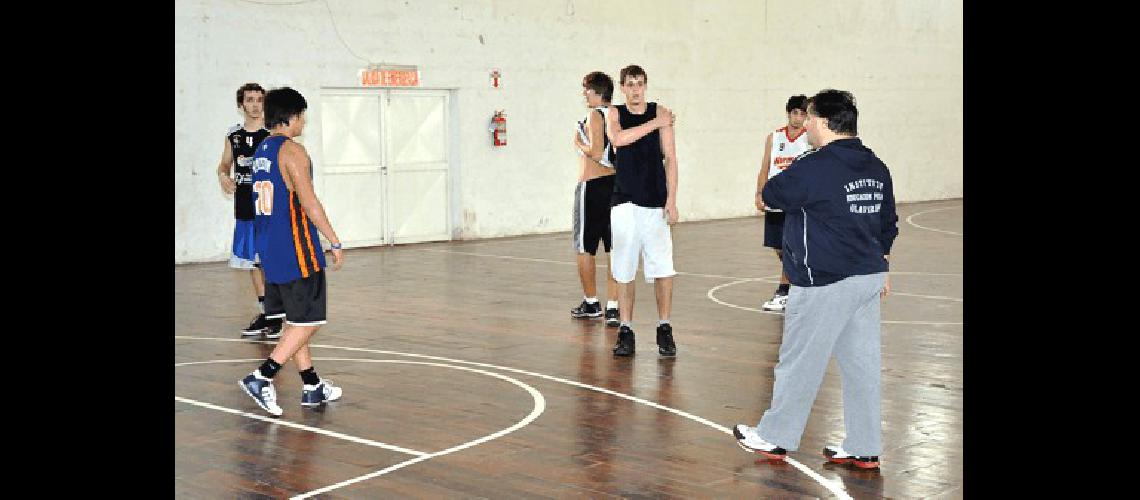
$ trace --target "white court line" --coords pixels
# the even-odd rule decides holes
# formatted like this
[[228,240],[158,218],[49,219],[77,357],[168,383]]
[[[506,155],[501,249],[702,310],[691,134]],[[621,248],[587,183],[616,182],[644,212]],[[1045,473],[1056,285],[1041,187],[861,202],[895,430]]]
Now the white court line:
[[[471,256],[490,257],[504,259],[558,264],[565,265],[577,265],[576,262],[557,261],[553,260],[522,257],[498,255],[469,252],[465,252],[453,250],[439,249],[422,249],[422,251],[429,252],[457,254]],[[605,265],[599,263],[597,267],[606,267]]]
[[[912,297],[935,300],[939,300],[963,302],[963,299],[954,297],[926,295],[899,292],[892,290],[890,295],[895,295]],[[773,277],[749,278],[742,278],[738,281],[733,283],[722,285],[717,288],[748,281],[758,281],[770,283],[779,283],[778,276]],[[760,312],[775,314],[782,314],[761,310]]]
[[727,283],[711,288],[707,293],[707,297],[716,303],[722,305],[738,309],[780,316],[782,315],[782,313],[771,311],[766,311],[762,309],[756,309],[737,305],[725,302],[718,299],[713,295],[715,291],[728,286],[751,281],[758,281],[755,279],[743,279]]
[[915,227],[926,230],[950,234],[960,236],[962,236],[962,233],[926,227],[913,222],[912,219],[917,216],[928,213],[946,210],[961,208],[964,206],[959,205],[958,206],[946,207],[928,210],[913,214],[906,219],[905,222]]
[[[576,266],[577,262],[524,257],[511,256],[440,249],[422,249],[422,251],[440,253],[445,253],[472,256],[503,259],[555,264],[571,266]],[[775,278],[767,277],[744,277],[675,271],[678,275],[682,275],[723,279],[746,280],[770,280]],[[922,275],[935,276],[962,276],[962,273],[940,273],[909,271],[891,271],[892,274]],[[608,268],[608,266],[599,262],[597,268]]]
[[[780,313],[742,306],[725,302],[717,298],[714,294],[719,289],[738,284],[750,281],[756,281],[759,279],[743,279],[712,287],[706,294],[709,299],[718,304],[738,309],[760,313],[780,315]],[[962,325],[964,322],[942,322],[920,321],[886,320],[881,320],[881,324],[908,324],[937,326],[956,325]],[[961,301],[961,299],[957,299],[946,297],[922,296],[928,298],[936,298]],[[903,294],[891,291],[891,295],[896,294],[903,295]]]
[[[315,433],[356,443],[420,457],[428,457],[428,453],[409,449],[384,443],[317,428],[280,419],[263,416],[178,396],[174,396],[176,401],[201,407],[275,424]],[[265,361],[258,359],[250,360],[222,360],[217,362],[248,362]]]
[[565,239],[570,243],[570,235],[563,231],[563,234],[545,235],[538,237],[540,235],[525,235],[520,237],[516,236],[508,237],[519,239],[493,238],[485,238],[470,240],[453,240],[448,243],[462,247],[479,245],[500,244],[512,244],[559,239]]
[[898,292],[891,290],[888,296],[895,295],[912,297],[935,300],[953,301],[958,302],[963,302],[962,298],[949,297],[943,296],[926,295]]
[[[473,368],[437,363],[413,361],[314,357],[318,361],[347,361],[425,365],[442,367],[478,373],[501,379],[521,387],[530,394],[534,402],[534,407],[528,415],[512,426],[480,438],[440,451],[432,453],[420,452],[343,434],[281,420],[266,417],[199,402],[176,396],[176,400],[226,412],[296,428],[367,445],[379,447],[408,454],[417,455],[417,457],[380,470],[302,494],[292,498],[297,499],[307,498],[385,474],[427,459],[445,455],[484,443],[510,433],[531,423],[543,413],[546,406],[544,396],[532,387],[513,378],[501,374]],[[240,360],[216,360],[201,362],[180,363],[174,366],[219,363],[250,362],[263,361],[259,359],[242,359]],[[215,340],[235,340],[233,339],[211,339]],[[193,339],[201,339],[193,337],[183,337]],[[309,347],[324,347],[313,345]]]
[[[367,474],[292,497],[295,500],[307,498],[362,481],[370,479],[428,459],[445,455],[484,443],[515,431],[531,423],[543,413],[546,407],[545,400],[541,393],[530,386],[510,377],[500,374],[477,369],[437,363],[385,360],[376,360],[341,358],[313,358],[317,360],[332,361],[358,361],[389,362],[428,365],[445,367],[479,373],[499,378],[521,387],[529,393],[534,401],[534,407],[528,415],[514,425],[481,438],[421,457],[402,462],[378,471]],[[316,344],[309,347],[321,347]]]
[[[527,375],[610,395],[669,412],[690,420],[703,424],[731,436],[733,432],[728,428],[699,416],[626,394],[566,379],[529,371],[497,365],[427,355],[372,349],[310,344],[310,347],[324,348],[381,354],[403,356],[479,366]],[[792,465],[840,498],[846,500],[852,499],[844,490],[844,486],[841,480],[833,481],[825,478],[796,460],[789,457],[784,460]],[[183,336],[175,335],[174,339],[193,340],[208,340],[232,342],[273,344],[273,341],[255,341],[240,339]],[[411,463],[422,461],[423,457],[407,461]]]

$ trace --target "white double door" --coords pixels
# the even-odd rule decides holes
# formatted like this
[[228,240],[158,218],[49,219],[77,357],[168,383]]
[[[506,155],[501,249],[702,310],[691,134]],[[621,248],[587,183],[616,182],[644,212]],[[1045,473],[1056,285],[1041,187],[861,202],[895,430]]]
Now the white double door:
[[450,240],[449,166],[450,162],[449,92],[443,90],[345,89],[323,89],[321,96],[321,135],[324,179],[321,197],[331,222],[345,246],[352,247]]

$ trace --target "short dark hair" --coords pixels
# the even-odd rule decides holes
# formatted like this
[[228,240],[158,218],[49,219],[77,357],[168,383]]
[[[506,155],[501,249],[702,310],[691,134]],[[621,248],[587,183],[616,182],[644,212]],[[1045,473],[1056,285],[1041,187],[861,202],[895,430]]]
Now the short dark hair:
[[257,83],[246,83],[239,88],[236,93],[236,98],[237,106],[241,108],[244,98],[245,92],[250,91],[256,91],[265,94],[265,90]]
[[818,117],[827,119],[828,129],[838,134],[844,134],[857,135],[857,123],[858,113],[854,96],[851,92],[832,89],[824,89],[808,100],[809,113],[813,114]]
[[612,79],[604,73],[599,71],[594,71],[585,76],[582,83],[583,87],[589,88],[602,97],[605,102],[610,102],[612,99],[614,87]]
[[620,84],[624,84],[627,77],[631,77],[642,76],[644,81],[646,84],[648,80],[646,72],[639,65],[630,65],[620,70]]
[[307,108],[307,103],[304,97],[297,91],[288,87],[282,87],[270,91],[266,94],[264,106],[265,122],[264,126],[269,130],[278,125],[288,125],[291,118],[304,112]]
[[806,113],[807,109],[807,97],[804,95],[792,95],[788,100],[786,104],[786,112],[790,113],[794,109],[800,109]]

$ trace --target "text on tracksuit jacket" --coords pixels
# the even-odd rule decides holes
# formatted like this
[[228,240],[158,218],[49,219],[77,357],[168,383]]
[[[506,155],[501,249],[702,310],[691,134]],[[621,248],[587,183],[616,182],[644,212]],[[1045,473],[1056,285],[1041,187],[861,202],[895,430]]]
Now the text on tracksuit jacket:
[[898,230],[892,179],[886,165],[856,137],[836,140],[818,149],[801,155],[782,173],[767,181],[762,192],[762,199],[766,205],[783,210],[785,214],[783,242],[783,269],[792,285],[805,287],[827,285],[851,276],[886,272],[889,264],[883,255],[889,255]]

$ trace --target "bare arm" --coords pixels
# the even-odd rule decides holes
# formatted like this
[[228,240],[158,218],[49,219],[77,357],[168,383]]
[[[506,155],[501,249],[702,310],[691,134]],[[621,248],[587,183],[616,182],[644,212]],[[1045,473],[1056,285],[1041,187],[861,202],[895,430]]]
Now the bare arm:
[[[305,213],[319,231],[334,245],[339,245],[340,241],[328,220],[322,204],[315,194],[310,174],[311,160],[302,146],[290,140],[283,144],[279,153],[279,162],[284,177],[290,180],[292,190],[296,193],[301,206]],[[334,261],[334,269],[339,269],[342,262],[342,251],[338,249],[332,250]]]
[[673,124],[673,115],[666,110],[662,106],[658,106],[658,111],[657,115],[653,120],[627,130],[622,128],[620,124],[620,114],[614,106],[610,106],[610,111],[607,115],[607,132],[611,138],[612,144],[616,147],[622,147],[637,141],[657,128]]
[[218,179],[224,193],[229,194],[233,194],[236,190],[236,184],[230,175],[230,173],[233,163],[233,154],[231,145],[227,137],[224,141],[224,148],[222,157],[217,168]]
[[768,178],[771,158],[772,134],[768,134],[765,145],[761,169],[758,176],[755,203],[757,210],[764,211],[765,205],[762,199],[761,194],[764,186]]
[[[675,137],[674,128],[671,124],[661,128],[660,139],[662,151],[665,157],[664,169],[665,169],[667,188],[667,196],[665,208],[668,223],[673,224],[677,222],[678,216],[676,205],[676,198],[678,183],[678,171],[677,160],[675,150]],[[671,116],[668,110],[662,106],[659,106],[659,110],[663,111],[663,114]]]

